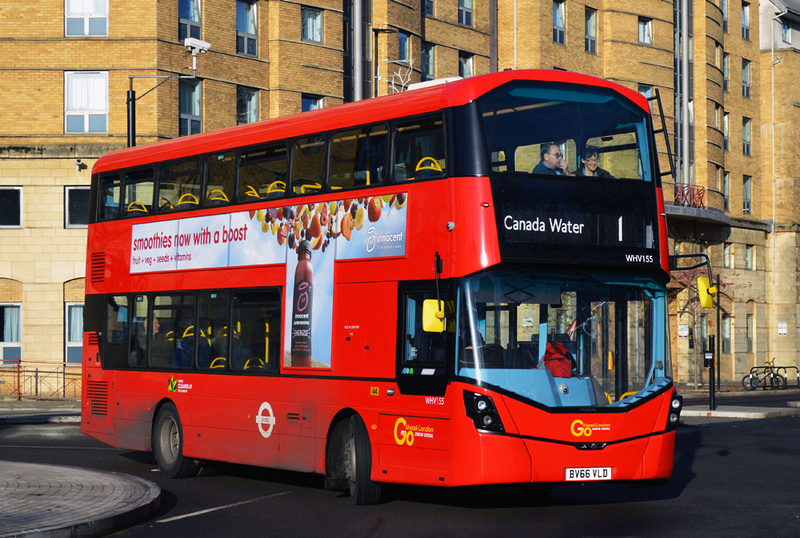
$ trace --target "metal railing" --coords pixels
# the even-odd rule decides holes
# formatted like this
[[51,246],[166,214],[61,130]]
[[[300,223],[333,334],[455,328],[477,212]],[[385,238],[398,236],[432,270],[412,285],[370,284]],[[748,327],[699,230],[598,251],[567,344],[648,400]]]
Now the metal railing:
[[17,359],[3,361],[3,365],[0,369],[0,396],[10,396],[18,400],[27,399],[50,399],[54,400],[71,399],[79,399],[81,395],[81,366],[66,366],[62,364],[43,362],[24,361]]
[[725,197],[723,193],[715,189],[699,186],[694,184],[677,182],[662,182],[664,194],[665,203],[669,204],[671,202],[677,206],[689,207],[693,208],[718,210],[723,213],[727,210],[726,205]]

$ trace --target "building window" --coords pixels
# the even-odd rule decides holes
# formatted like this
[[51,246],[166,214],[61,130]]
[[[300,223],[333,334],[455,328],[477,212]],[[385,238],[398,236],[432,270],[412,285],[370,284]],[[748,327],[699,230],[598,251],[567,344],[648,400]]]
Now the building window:
[[466,78],[470,77],[474,75],[474,55],[460,51],[459,56],[459,74],[462,78]]
[[179,136],[185,136],[195,134],[202,132],[202,88],[200,80],[192,79],[181,79],[179,82]]
[[67,36],[106,36],[108,33],[107,29],[108,23],[108,5],[107,0],[67,0],[66,5],[66,26],[65,30]]
[[788,22],[784,21],[781,21],[781,36],[783,43],[791,44],[791,28]]
[[308,7],[301,7],[301,18],[302,32],[301,39],[306,42],[321,43],[323,42],[323,13],[321,10]]
[[721,106],[717,104],[715,104],[714,119],[714,127],[718,129],[720,128],[721,117]]
[[21,305],[17,304],[2,304],[0,307],[0,357],[3,366],[9,366],[16,365],[21,357]]
[[108,109],[108,72],[65,72],[65,133],[107,133]]
[[743,186],[742,190],[743,194],[743,214],[751,214],[751,203],[752,177],[744,174],[743,179]]
[[745,245],[745,269],[750,270],[755,270],[755,253],[753,245]]
[[4,186],[0,188],[0,227],[13,227],[15,228],[22,227],[22,187],[8,187]]
[[64,358],[65,365],[72,366],[80,366],[82,361],[83,316],[84,307],[83,303],[65,303],[65,359]]
[[754,315],[752,314],[746,314],[746,333],[747,353],[752,353],[754,348],[754,336],[755,332]]
[[722,12],[723,20],[723,30],[726,34],[728,31],[728,0],[722,0],[721,8]]
[[88,225],[89,205],[89,195],[90,191],[89,187],[81,186],[67,186],[65,189],[65,228],[84,227]]
[[553,2],[553,43],[565,44],[565,0],[557,0]]
[[422,5],[423,13],[427,16],[433,17],[435,14],[435,4],[434,0],[422,0]]
[[721,351],[724,353],[731,353],[731,320],[730,315],[722,314],[721,319]]
[[728,268],[732,268],[733,252],[732,243],[725,242],[723,246],[723,267]]
[[744,116],[743,121],[743,132],[742,136],[743,140],[743,155],[747,156],[751,156],[751,119]]
[[652,26],[653,20],[649,18],[639,17],[638,20],[638,40],[640,44],[652,45],[653,43]]
[[238,86],[237,89],[237,125],[252,123],[258,121],[259,115],[259,91],[256,89]]
[[422,81],[435,79],[435,46],[431,43],[423,42],[421,50],[421,71]]
[[301,103],[302,111],[305,112],[323,108],[324,102],[323,97],[311,95],[304,94],[302,97],[302,105]]
[[742,39],[749,41],[750,39],[750,4],[746,2],[742,2]]
[[463,26],[472,27],[473,23],[473,4],[472,0],[458,0],[458,24]]
[[182,42],[189,37],[200,39],[201,35],[200,0],[179,0],[179,40]]
[[252,56],[257,56],[257,4],[256,0],[237,0],[237,20],[236,24],[237,36],[237,53]]
[[723,68],[722,66],[723,74],[723,89],[725,92],[729,91],[729,86],[728,82],[729,80],[729,53],[723,53]]
[[398,32],[398,60],[402,61],[406,61],[410,58],[409,43],[409,35],[404,32]]
[[726,152],[729,148],[729,113],[723,113],[722,123],[723,133],[723,143],[724,149]]
[[751,64],[749,60],[743,59],[742,62],[742,94],[744,98],[750,98],[750,87],[751,81],[750,66]]
[[585,10],[585,51],[592,54],[597,54],[597,10],[587,7]]
[[723,182],[722,187],[724,207],[725,212],[730,210],[730,172],[723,172]]

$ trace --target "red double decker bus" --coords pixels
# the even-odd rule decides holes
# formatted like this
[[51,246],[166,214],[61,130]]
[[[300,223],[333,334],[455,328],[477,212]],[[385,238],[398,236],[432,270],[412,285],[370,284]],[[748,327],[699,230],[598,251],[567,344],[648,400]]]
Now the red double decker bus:
[[671,380],[666,293],[668,266],[662,190],[649,105],[643,96],[602,79],[556,71],[508,71],[111,153],[98,160],[93,170],[87,260],[82,431],[113,446],[153,452],[163,474],[172,477],[192,475],[202,461],[223,461],[323,474],[327,488],[348,490],[357,505],[378,502],[382,483],[445,486],[666,479],[670,476],[681,403]]

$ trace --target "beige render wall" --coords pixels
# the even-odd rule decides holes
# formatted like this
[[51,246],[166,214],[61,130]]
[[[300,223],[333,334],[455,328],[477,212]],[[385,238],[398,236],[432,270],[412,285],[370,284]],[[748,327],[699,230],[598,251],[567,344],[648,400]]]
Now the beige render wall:
[[23,185],[22,201],[23,205],[22,228],[0,229],[0,243],[4,246],[0,257],[0,280],[12,287],[10,299],[17,296],[22,305],[22,360],[29,363],[51,362],[60,363],[64,361],[64,304],[65,300],[83,302],[82,282],[85,272],[86,228],[64,228],[64,186],[89,185],[89,170],[78,171],[73,159],[20,159],[0,158],[0,185],[7,186]]

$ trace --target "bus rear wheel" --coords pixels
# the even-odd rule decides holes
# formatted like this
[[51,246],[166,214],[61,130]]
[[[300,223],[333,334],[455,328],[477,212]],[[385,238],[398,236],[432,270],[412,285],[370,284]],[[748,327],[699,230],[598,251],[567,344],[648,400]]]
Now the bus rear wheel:
[[153,429],[153,451],[160,470],[166,476],[170,478],[179,478],[192,476],[198,472],[199,466],[196,461],[183,456],[183,434],[179,415],[173,403],[166,403],[159,411]]
[[371,466],[371,446],[368,433],[365,424],[359,415],[352,415],[349,420],[350,429],[345,446],[345,470],[348,481],[348,485],[351,498],[354,504],[360,505],[379,504],[381,497],[382,486],[370,479]]

